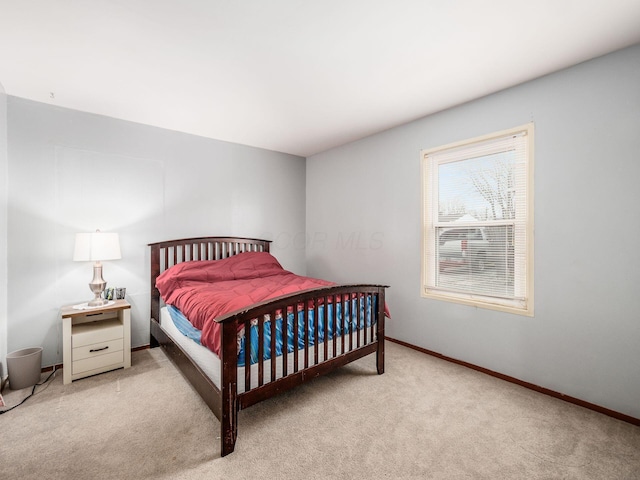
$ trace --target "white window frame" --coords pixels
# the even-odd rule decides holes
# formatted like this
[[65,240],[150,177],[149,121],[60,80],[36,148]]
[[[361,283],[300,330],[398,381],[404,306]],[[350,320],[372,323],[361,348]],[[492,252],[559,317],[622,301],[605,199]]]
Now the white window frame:
[[[489,309],[530,316],[534,315],[533,261],[534,249],[533,206],[534,124],[530,123],[518,127],[434,148],[421,151],[422,207],[422,258],[421,293],[422,297],[459,303]],[[515,211],[520,225],[515,227],[524,235],[525,242],[516,242],[514,256],[524,260],[516,261],[514,267],[515,293],[516,299],[509,299],[474,293],[454,291],[435,284],[438,270],[436,239],[436,229],[446,225],[438,222],[438,183],[433,162],[442,162],[457,158],[461,160],[474,158],[473,150],[481,144],[490,145],[503,139],[517,136],[525,136],[525,191],[516,192],[517,196],[524,195],[524,211]],[[490,223],[494,225],[501,225],[505,222],[495,221]],[[456,226],[464,227],[468,225],[460,224]]]

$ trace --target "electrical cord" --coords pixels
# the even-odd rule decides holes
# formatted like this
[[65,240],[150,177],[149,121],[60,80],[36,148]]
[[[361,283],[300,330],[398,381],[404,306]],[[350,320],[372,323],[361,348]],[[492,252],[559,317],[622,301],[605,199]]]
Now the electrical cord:
[[[25,402],[35,394],[36,387],[41,386],[47,384],[57,371],[55,365],[54,368],[50,375],[43,381],[39,383],[34,384],[31,393],[26,397],[19,403],[9,408],[0,411],[0,415],[8,412],[16,408],[21,405]],[[45,389],[42,389],[39,393]]]

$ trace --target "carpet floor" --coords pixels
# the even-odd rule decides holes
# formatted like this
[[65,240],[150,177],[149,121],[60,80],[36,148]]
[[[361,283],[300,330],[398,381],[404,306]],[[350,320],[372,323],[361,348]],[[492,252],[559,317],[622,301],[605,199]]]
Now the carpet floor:
[[[238,438],[234,454],[220,458],[219,422],[160,349],[134,351],[130,370],[118,370],[63,385],[61,372],[21,406],[0,416],[0,477],[4,479],[260,479],[603,479],[640,480],[640,428],[437,358],[388,342],[385,374],[377,376],[374,357],[365,358],[275,398],[267,400],[239,413]],[[16,404],[29,393],[31,389],[2,392],[8,407]]]

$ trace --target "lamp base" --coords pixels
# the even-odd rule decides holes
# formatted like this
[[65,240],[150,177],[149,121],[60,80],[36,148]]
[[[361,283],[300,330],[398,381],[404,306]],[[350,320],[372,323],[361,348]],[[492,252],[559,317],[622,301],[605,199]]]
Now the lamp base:
[[106,286],[106,283],[102,276],[102,264],[99,262],[95,262],[93,269],[93,278],[89,285],[90,290],[94,293],[95,298],[88,302],[88,306],[93,307],[105,305],[108,301],[102,298],[102,296]]

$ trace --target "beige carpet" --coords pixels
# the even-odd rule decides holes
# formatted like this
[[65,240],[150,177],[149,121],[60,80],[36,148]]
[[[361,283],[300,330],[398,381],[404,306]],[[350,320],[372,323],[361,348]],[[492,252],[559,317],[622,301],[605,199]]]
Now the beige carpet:
[[[134,352],[132,367],[62,385],[61,373],[46,387],[38,387],[39,393],[17,409],[0,416],[0,478],[5,479],[293,479],[588,479],[640,479],[640,428],[409,349],[389,342],[385,375],[375,375],[374,357],[367,358],[283,395],[240,412],[236,452],[224,458],[219,457],[219,423],[159,348]],[[29,390],[3,392],[6,404],[15,405]]]

